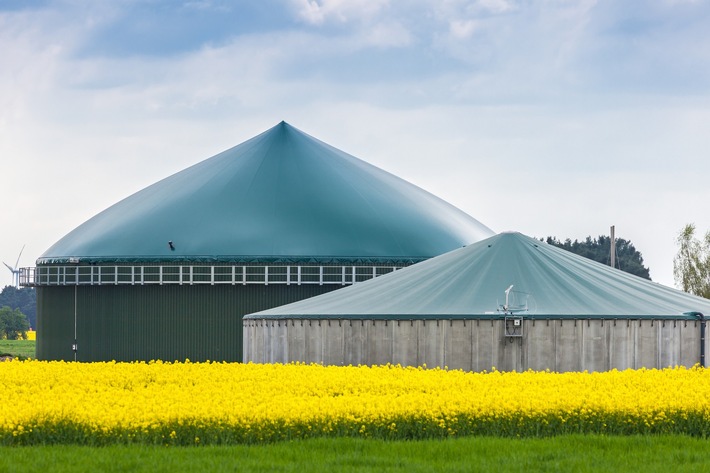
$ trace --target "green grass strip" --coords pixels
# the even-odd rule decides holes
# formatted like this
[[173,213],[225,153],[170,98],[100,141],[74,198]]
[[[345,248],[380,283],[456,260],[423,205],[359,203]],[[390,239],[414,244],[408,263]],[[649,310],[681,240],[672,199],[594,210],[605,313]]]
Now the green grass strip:
[[418,441],[396,441],[344,438],[302,440],[255,446],[168,447],[139,445],[116,445],[104,447],[66,446],[0,447],[0,472],[49,471],[60,473],[107,472],[180,472],[208,471],[212,472],[257,471],[301,472],[344,471],[369,472],[486,472],[495,471],[518,472],[599,472],[603,471],[658,473],[709,471],[710,453],[706,440],[681,436],[596,436],[568,435],[549,438],[509,439],[482,437]]

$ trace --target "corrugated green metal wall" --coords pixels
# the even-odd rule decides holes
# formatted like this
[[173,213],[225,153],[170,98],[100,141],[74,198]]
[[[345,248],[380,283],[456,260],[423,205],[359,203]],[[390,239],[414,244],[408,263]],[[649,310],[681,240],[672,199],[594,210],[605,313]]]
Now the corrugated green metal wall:
[[183,361],[187,358],[193,361],[242,361],[242,316],[247,314],[332,291],[343,286],[336,285],[169,285],[119,286],[104,285],[100,286],[63,286],[37,287],[38,312],[37,317],[37,358],[43,360],[74,360],[74,310],[76,302],[76,361],[123,361],[146,360]]

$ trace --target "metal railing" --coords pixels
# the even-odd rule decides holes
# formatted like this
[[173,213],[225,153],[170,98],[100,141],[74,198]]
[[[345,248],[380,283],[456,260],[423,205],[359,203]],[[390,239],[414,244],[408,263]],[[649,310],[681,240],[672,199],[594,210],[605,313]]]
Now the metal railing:
[[294,285],[309,284],[325,285],[329,284],[348,285],[374,278],[402,268],[404,266],[357,266],[339,265],[335,266],[313,265],[91,265],[87,266],[73,265],[58,265],[21,268],[19,278],[20,286],[115,285],[176,284],[182,285],[205,284],[230,284],[234,285],[259,284],[263,285],[276,284]]

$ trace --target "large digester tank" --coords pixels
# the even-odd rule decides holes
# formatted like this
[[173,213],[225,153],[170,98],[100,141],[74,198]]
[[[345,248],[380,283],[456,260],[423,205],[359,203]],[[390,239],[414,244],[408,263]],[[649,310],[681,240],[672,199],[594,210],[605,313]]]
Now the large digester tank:
[[37,358],[48,360],[214,360],[241,361],[242,357],[242,315],[318,295],[390,272],[492,235],[492,231],[470,216],[421,189],[281,122],[266,132],[150,186],[108,208],[63,237],[39,258],[36,267],[23,270],[22,284],[38,288]]

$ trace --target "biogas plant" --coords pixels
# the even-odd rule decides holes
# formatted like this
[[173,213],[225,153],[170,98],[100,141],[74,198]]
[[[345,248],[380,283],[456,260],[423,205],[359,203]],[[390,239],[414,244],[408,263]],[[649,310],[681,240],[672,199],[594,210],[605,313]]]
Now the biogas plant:
[[35,268],[24,268],[21,284],[37,288],[37,357],[44,360],[117,361],[147,360],[242,361],[242,316],[353,285],[491,236],[493,232],[474,218],[420,188],[303,133],[283,121],[262,134],[150,186],[108,208],[70,232],[39,257]]
[[334,365],[400,364],[407,366],[438,366],[472,371],[501,370],[597,371],[704,364],[707,345],[705,314],[710,314],[710,302],[591,261],[516,232],[495,233],[477,220],[422,189],[282,123],[262,134],[157,183],[121,201],[76,228],[41,255],[35,268],[23,268],[20,284],[37,287],[37,358],[46,360],[117,361],[149,360],[250,361],[261,363],[313,362]]

